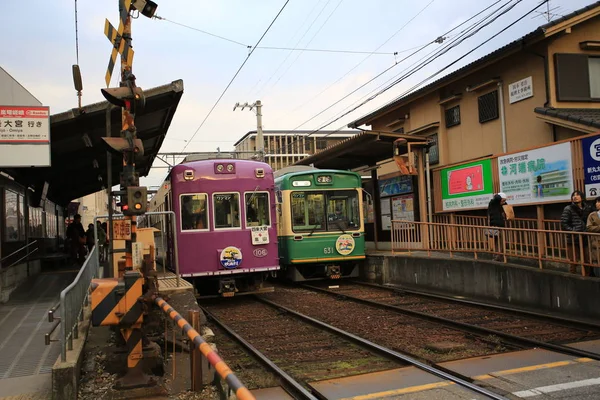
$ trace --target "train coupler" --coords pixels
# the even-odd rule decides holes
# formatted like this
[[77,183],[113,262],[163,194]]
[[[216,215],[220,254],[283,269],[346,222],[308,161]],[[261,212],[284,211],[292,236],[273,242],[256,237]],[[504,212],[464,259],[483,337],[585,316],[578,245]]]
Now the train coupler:
[[234,279],[225,279],[219,281],[219,293],[224,297],[233,297],[238,290],[236,286],[235,281]]
[[326,276],[331,279],[340,279],[341,277],[341,267],[338,265],[328,265],[326,268]]

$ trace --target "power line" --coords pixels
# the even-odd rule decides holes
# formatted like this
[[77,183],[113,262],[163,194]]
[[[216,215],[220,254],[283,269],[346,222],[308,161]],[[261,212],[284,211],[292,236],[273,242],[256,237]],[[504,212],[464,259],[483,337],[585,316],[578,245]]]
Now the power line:
[[[469,37],[471,37],[509,11],[523,0],[519,0],[507,9],[502,11],[501,10],[509,5],[514,0],[509,0],[507,3],[501,6],[478,22],[463,30],[458,37],[442,49],[434,51],[435,55],[430,57],[431,54],[425,57],[427,60],[423,62],[417,62],[418,65],[409,72],[384,89],[371,96],[367,99],[331,121],[311,132],[307,136],[311,135],[330,125],[364,105],[402,81],[415,73],[439,57],[460,44]],[[525,17],[522,17],[506,28],[496,34],[445,68],[448,68],[491,40]],[[449,31],[448,33],[453,31],[467,22],[473,19],[501,1],[497,2],[476,14],[468,20]],[[491,17],[500,11],[499,15],[495,16],[492,20],[487,22],[481,27],[474,32],[468,33]],[[531,15],[532,11],[525,15]],[[293,141],[290,145],[294,145]]]
[[[342,76],[323,90],[313,97],[304,103],[294,109],[292,112],[294,112],[302,108],[320,96],[342,80],[357,68],[361,65],[381,48],[391,40],[409,24],[415,19],[431,5],[435,0],[432,0],[409,20],[385,41],[366,57],[349,70]],[[419,46],[406,50],[409,51],[422,46]],[[396,62],[397,65],[400,62]]]
[[235,40],[231,39],[215,34],[206,31],[193,27],[177,22],[168,19],[157,15],[156,14],[153,18],[160,20],[163,20],[171,23],[177,25],[208,35],[214,37],[218,38],[225,41],[240,45],[246,48],[250,48],[253,47]]
[[[510,28],[537,10],[542,5],[540,4],[492,36],[457,59],[431,75],[392,101],[393,102],[407,95],[428,81],[460,61]],[[399,80],[370,98],[326,124],[311,133],[317,132],[344,117],[375,98],[401,81]]]
[[263,39],[288,4],[290,0],[286,0],[286,1],[270,24],[260,38],[257,43],[247,56],[230,81],[219,97],[206,116],[182,150],[183,152],[194,138],[209,117],[229,88],[242,69],[253,53],[258,45]]
[[[278,66],[265,83],[261,85],[257,92],[257,97],[278,73],[289,58],[292,54],[291,50],[284,59]],[[297,42],[294,47],[298,47],[300,43],[308,33],[312,27],[316,22],[329,4],[331,0],[327,0],[327,1],[316,16]],[[314,6],[313,10],[315,10],[317,5]],[[312,14],[312,9],[311,12],[309,15]],[[304,21],[308,20],[308,18]]]
[[[295,130],[322,114],[350,96],[401,63],[414,55],[418,53],[431,44],[437,42],[438,38],[423,46],[416,51],[386,69],[371,79],[329,106],[295,128],[292,130]],[[458,38],[442,49],[436,50],[430,54],[438,52],[441,55],[448,51],[448,47],[459,39],[464,33],[476,26],[511,2],[514,0],[509,0],[509,2],[487,16],[481,21],[464,30],[460,33]],[[489,6],[472,17],[450,30],[438,37],[440,38],[445,37],[450,33],[472,20],[503,0],[498,0],[497,2]]]

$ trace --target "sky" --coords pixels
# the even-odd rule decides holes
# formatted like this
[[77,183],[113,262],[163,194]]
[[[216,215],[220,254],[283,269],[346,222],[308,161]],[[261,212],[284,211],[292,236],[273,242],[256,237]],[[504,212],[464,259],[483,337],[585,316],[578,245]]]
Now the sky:
[[[425,56],[456,40],[458,33],[477,20],[472,20],[450,34],[442,44],[432,43],[435,39],[495,3],[487,13],[508,2],[516,5],[510,11],[434,61],[371,101],[322,129],[336,130],[384,105],[481,44],[485,44],[436,77],[440,77],[520,37],[547,22],[545,14],[532,13],[493,39],[488,39],[541,3],[537,0],[314,0],[265,0],[252,2],[236,0],[156,0],[158,7],[156,15],[165,19],[150,19],[141,15],[131,23],[135,54],[133,69],[138,87],[151,88],[183,79],[184,92],[160,152],[227,151],[247,132],[256,129],[256,115],[247,109],[233,111],[234,104],[261,100],[263,104],[263,129],[291,130],[296,129],[317,130],[337,118]],[[77,107],[77,97],[71,74],[72,65],[79,63],[83,80],[83,105],[105,100],[101,94],[111,46],[103,31],[105,18],[118,27],[118,0],[29,0],[2,0],[1,36],[14,44],[3,47],[0,65],[55,114]],[[590,4],[593,0],[551,0],[550,7],[553,19]],[[159,186],[169,170],[157,159],[149,176],[140,180],[143,185]],[[245,65],[216,106],[217,100],[245,60]],[[110,86],[119,86],[116,67]],[[75,5],[77,9],[78,47],[76,41]],[[402,60],[427,44],[421,51],[407,59]],[[296,50],[269,49],[265,47],[287,48]],[[357,88],[382,74],[362,88]],[[253,48],[266,31],[257,48]]]

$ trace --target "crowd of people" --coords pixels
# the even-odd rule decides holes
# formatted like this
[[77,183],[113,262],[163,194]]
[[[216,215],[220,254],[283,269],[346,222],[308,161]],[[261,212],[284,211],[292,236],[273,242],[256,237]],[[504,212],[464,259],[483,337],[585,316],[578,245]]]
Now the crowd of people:
[[[77,214],[73,217],[73,221],[68,226],[66,232],[66,247],[69,251],[73,262],[81,266],[84,262],[87,256],[92,250],[96,242],[93,224],[89,224],[86,232],[81,222],[81,215]],[[104,248],[108,245],[107,224],[106,222],[102,223],[100,221],[96,221],[97,225],[98,239],[100,250],[101,261],[103,261],[104,255]]]
[[[571,195],[571,203],[565,207],[561,215],[561,230],[569,232],[587,232],[600,233],[600,197],[596,197],[593,208],[586,200],[585,194],[576,189]],[[494,228],[505,228],[508,221],[515,218],[514,210],[507,202],[507,196],[503,193],[496,193],[489,202],[487,214],[489,227],[487,234],[494,242],[495,252],[502,253],[502,243],[499,230]],[[599,264],[600,238],[591,238],[574,234],[567,236],[567,256],[570,262],[569,267],[569,273],[577,273],[577,265],[583,261],[587,263],[592,262]],[[600,277],[600,267],[596,268],[586,268],[586,276]],[[499,261],[503,256],[495,255],[494,260]],[[584,250],[583,254],[585,259],[581,260],[581,246]],[[591,260],[586,259],[591,255]]]

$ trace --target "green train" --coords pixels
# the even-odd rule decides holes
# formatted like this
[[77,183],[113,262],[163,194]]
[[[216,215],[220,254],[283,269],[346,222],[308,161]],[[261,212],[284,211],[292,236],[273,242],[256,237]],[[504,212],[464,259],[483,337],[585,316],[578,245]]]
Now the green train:
[[359,265],[365,257],[365,240],[361,178],[359,174],[350,171],[317,169],[310,167],[292,166],[275,172],[275,181],[278,212],[278,244],[281,272],[287,278],[293,281],[302,281],[328,278],[357,277],[359,273]]

